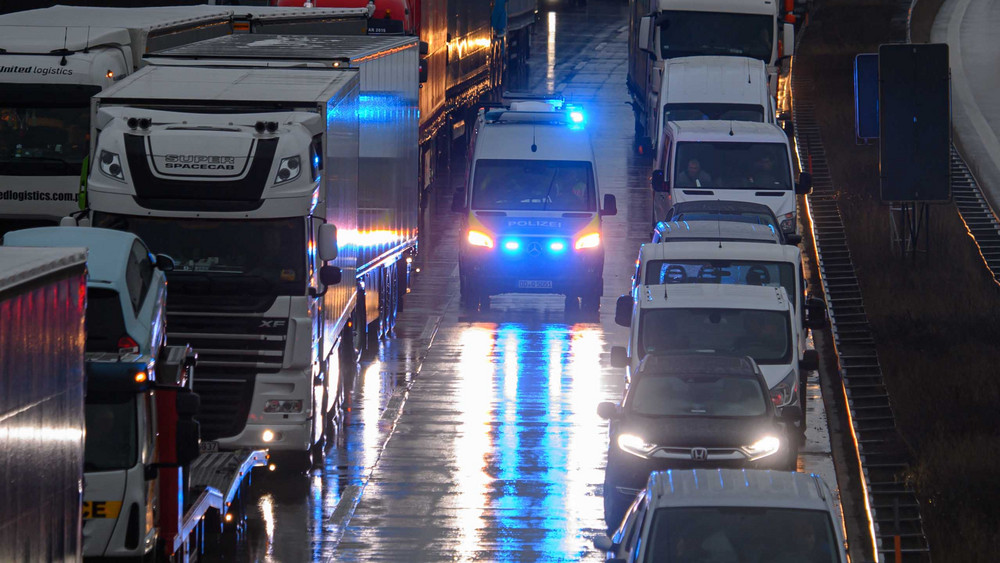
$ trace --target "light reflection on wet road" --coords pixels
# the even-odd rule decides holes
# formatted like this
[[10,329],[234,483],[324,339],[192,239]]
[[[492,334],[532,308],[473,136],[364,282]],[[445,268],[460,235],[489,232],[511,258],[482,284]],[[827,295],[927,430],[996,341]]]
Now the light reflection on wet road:
[[459,169],[433,191],[431,243],[424,246],[420,273],[392,339],[383,344],[379,361],[363,366],[355,385],[349,418],[339,443],[328,451],[323,468],[297,479],[267,474],[256,476],[244,550],[236,559],[258,561],[553,561],[604,560],[590,543],[604,529],[602,491],[607,448],[607,424],[596,415],[597,403],[621,399],[624,373],[606,365],[608,347],[626,342],[626,330],[613,324],[615,298],[628,290],[638,246],[648,238],[650,160],[633,155],[632,116],[625,87],[627,3],[592,0],[587,8],[541,13],[535,32],[526,90],[559,93],[586,106],[602,192],[616,195],[620,215],[605,219],[605,291],[599,319],[566,318],[562,296],[505,295],[493,297],[491,311],[468,315],[458,307],[457,216],[449,212],[452,190],[463,177]]

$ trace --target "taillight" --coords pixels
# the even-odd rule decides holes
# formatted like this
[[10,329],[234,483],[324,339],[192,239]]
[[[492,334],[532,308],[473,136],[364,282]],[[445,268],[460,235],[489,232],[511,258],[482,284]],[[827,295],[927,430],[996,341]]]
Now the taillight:
[[118,343],[119,353],[139,353],[139,345],[134,339],[127,335],[120,337]]

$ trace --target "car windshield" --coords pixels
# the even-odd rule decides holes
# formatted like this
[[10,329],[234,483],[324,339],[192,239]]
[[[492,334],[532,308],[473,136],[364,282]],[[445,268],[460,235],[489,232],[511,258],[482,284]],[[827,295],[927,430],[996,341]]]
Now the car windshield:
[[593,212],[597,206],[592,168],[589,162],[580,161],[506,160],[480,159],[476,161],[473,179],[472,208],[482,210],[495,210],[570,211]]
[[644,279],[645,285],[696,283],[751,285],[775,287],[784,287],[794,306],[796,299],[795,265],[788,263],[748,260],[711,260],[671,259],[669,260],[651,260],[647,263]]
[[762,60],[766,63],[771,63],[774,36],[772,16],[763,14],[740,14],[717,12],[665,11],[656,16],[660,31],[661,57],[665,59],[688,56],[705,55],[726,55],[745,56]]
[[0,174],[24,176],[53,175],[78,175],[89,150],[89,128],[90,96],[98,91],[97,87],[66,85],[40,85],[5,84],[3,93],[0,97]]
[[135,465],[138,447],[135,395],[111,396],[92,396],[88,394],[85,406],[85,422],[86,426],[84,464],[84,470],[90,472],[128,469]]
[[645,416],[719,416],[752,417],[761,416],[767,413],[767,399],[756,380],[744,376],[662,375],[644,373],[641,377],[635,378],[626,398],[625,407],[632,413]]
[[764,108],[759,105],[746,104],[698,103],[666,104],[664,108],[664,124],[668,121],[681,121],[704,120],[760,122],[765,122],[764,115]]
[[757,190],[792,190],[792,181],[786,145],[781,143],[705,142],[678,142],[676,151],[674,180],[676,187],[692,187]]
[[790,362],[792,354],[790,324],[788,312],[744,309],[702,308],[644,309],[640,316],[639,339],[641,347],[639,355],[677,351],[710,351],[752,356],[759,364],[781,364]]
[[786,508],[751,507],[724,507],[689,507],[659,508],[654,512],[643,561],[649,562],[678,563],[707,561],[730,563],[745,561],[758,561],[770,563],[840,563],[839,548],[831,517],[826,511]]
[[174,271],[168,272],[171,300],[178,296],[227,297],[242,295],[272,296],[281,295],[304,295],[306,274],[305,225],[303,218],[256,220],[159,219],[95,213],[95,225],[133,232],[145,241],[153,252],[166,254],[175,260]]

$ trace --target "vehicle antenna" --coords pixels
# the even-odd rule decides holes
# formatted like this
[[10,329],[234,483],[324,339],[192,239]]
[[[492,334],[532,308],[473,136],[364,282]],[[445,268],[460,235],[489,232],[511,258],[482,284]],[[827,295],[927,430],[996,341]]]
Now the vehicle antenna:
[[533,153],[536,152],[538,148],[536,142],[535,138],[535,134],[536,126],[533,125],[532,132],[532,144],[530,148]]
[[61,51],[62,55],[60,62],[60,66],[65,66],[67,63],[66,54],[67,50],[66,49],[68,38],[68,26],[64,28],[64,45]]
[[730,122],[730,127],[729,134],[730,136],[734,136],[733,125],[732,119]]
[[722,245],[721,224],[721,219],[717,219],[718,242],[718,248],[722,249]]
[[748,80],[748,84],[752,83],[751,76],[750,61],[748,60],[747,59],[746,64]]
[[82,52],[84,53],[88,53],[89,51],[89,37],[91,29],[91,26],[87,26],[87,32],[85,46]]

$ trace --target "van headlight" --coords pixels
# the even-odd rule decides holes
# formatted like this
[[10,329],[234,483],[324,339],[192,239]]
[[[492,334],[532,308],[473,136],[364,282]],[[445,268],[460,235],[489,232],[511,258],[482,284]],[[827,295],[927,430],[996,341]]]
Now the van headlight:
[[766,436],[750,445],[740,447],[741,451],[747,456],[749,461],[753,461],[770,456],[778,452],[780,448],[780,440],[773,436]]
[[301,173],[301,158],[298,156],[294,156],[290,157],[284,158],[279,162],[279,169],[274,180],[274,184],[279,184],[291,181],[297,178]]
[[620,434],[617,440],[618,446],[624,451],[642,458],[649,458],[658,447],[657,445],[647,442],[642,438],[636,435],[630,434]]
[[106,150],[102,150],[99,159],[99,168],[103,174],[109,177],[123,182],[125,181],[123,169],[121,164],[121,160],[119,155]]
[[777,385],[770,389],[770,395],[773,403],[776,408],[780,408],[794,403],[797,394],[798,382],[798,378],[796,372],[792,369]]

